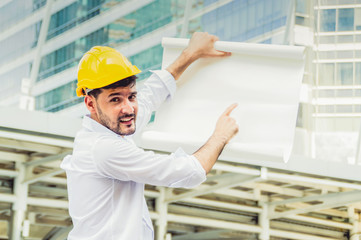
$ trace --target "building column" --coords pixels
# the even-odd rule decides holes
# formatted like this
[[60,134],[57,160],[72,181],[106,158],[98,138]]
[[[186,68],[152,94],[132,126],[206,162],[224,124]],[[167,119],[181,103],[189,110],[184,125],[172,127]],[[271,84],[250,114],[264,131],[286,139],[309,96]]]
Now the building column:
[[349,222],[353,224],[353,227],[350,231],[350,240],[359,240],[361,235],[360,236],[359,230],[360,220],[358,215],[356,214],[355,213],[355,208],[353,206],[349,206],[348,209]]
[[180,36],[183,38],[186,38],[188,33],[189,20],[191,13],[192,6],[193,2],[193,0],[186,0],[185,8],[184,13],[183,22]]
[[47,0],[47,2],[45,6],[45,11],[43,19],[42,17],[42,22],[40,31],[37,43],[35,55],[30,75],[30,96],[32,96],[32,87],[35,83],[39,73],[40,66],[42,55],[41,57],[42,50],[47,38],[50,23],[51,15],[51,10],[54,0]]
[[14,195],[16,196],[16,200],[13,204],[12,208],[12,212],[11,225],[9,233],[10,235],[9,239],[16,240],[22,240],[22,230],[26,212],[27,208],[28,186],[28,184],[22,182],[25,180],[26,172],[26,167],[22,163],[16,162],[16,168],[19,174],[14,181]]
[[296,6],[295,0],[292,0],[288,3],[290,4],[289,7],[287,19],[286,24],[286,26],[284,38],[284,44],[289,45],[294,45],[294,34],[295,16],[295,4]]
[[54,0],[47,0],[45,7],[44,5],[45,11],[42,21],[40,32],[38,37],[37,44],[35,51],[35,56],[33,61],[31,70],[29,78],[23,78],[22,81],[20,102],[19,107],[22,109],[30,110],[34,110],[35,106],[35,102],[34,97],[32,91],[38,77],[42,56],[41,54],[44,43],[45,44],[48,33],[49,26],[51,17],[51,10]]
[[159,215],[159,217],[156,222],[157,230],[156,239],[159,240],[165,240],[167,231],[167,221],[168,207],[168,203],[165,202],[165,200],[167,189],[164,187],[159,187],[159,191],[160,195],[159,196],[156,200],[156,210]]
[[270,221],[268,215],[268,204],[266,203],[261,203],[262,211],[259,216],[259,224],[262,230],[259,236],[259,239],[262,240],[269,240],[270,238]]

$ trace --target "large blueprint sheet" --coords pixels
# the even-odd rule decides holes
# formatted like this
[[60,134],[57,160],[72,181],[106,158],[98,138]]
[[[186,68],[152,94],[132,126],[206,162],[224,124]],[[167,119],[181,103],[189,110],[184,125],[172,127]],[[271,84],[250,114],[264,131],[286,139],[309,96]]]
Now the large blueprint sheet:
[[[224,160],[239,161],[243,158],[254,158],[275,161],[287,161],[290,157],[296,124],[300,92],[304,68],[304,47],[228,42],[217,41],[214,46],[219,50],[232,52],[232,56],[225,58],[200,59],[191,65],[184,73],[178,81],[178,89],[174,98],[171,102],[165,104],[157,111],[154,123],[149,126],[142,134],[140,140],[140,147],[162,151],[175,151],[179,146],[190,154],[203,145],[213,132],[217,119],[229,105],[236,102],[238,106],[232,114],[239,124],[239,132],[225,148],[220,158]],[[189,40],[185,39],[165,38],[162,43],[164,48],[162,68],[165,68],[172,63],[187,45]]]

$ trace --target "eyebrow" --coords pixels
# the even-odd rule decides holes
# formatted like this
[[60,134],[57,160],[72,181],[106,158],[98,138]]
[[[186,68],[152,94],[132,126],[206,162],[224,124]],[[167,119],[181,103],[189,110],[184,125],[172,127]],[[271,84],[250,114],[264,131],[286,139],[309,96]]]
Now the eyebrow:
[[[114,93],[110,93],[112,94],[108,95],[108,99],[110,97],[122,95],[120,93],[116,92]],[[130,95],[138,94],[137,93],[137,91],[133,91],[133,93],[132,91]]]

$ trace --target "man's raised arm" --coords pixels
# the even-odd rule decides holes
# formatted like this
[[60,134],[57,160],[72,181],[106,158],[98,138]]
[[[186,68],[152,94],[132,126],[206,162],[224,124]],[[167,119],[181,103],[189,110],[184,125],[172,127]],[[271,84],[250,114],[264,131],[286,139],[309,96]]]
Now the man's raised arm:
[[237,104],[233,104],[227,108],[224,113],[220,116],[218,120],[214,131],[212,135],[206,143],[197,151],[193,154],[198,160],[207,173],[209,173],[222,151],[225,145],[237,134],[238,130],[238,126],[234,118],[230,117],[231,112],[237,107]]
[[181,54],[171,65],[166,68],[167,71],[171,73],[176,81],[190,64],[196,60],[200,58],[217,57],[221,57],[230,56],[232,53],[219,51],[214,49],[214,44],[218,39],[218,37],[209,34],[205,32],[197,32],[192,35],[192,37],[186,49],[183,50]]
[[[209,173],[222,151],[224,147],[238,131],[238,126],[235,120],[230,115],[233,109],[237,107],[237,104],[231,104],[218,119],[214,132],[206,143],[197,151],[193,155],[200,162],[206,173]],[[232,53],[219,51],[214,48],[214,44],[218,39],[218,37],[202,32],[195,32],[193,35],[186,49],[183,50],[181,54],[166,70],[170,72],[176,80],[177,80],[190,64],[200,58],[219,57],[223,57],[230,56]]]

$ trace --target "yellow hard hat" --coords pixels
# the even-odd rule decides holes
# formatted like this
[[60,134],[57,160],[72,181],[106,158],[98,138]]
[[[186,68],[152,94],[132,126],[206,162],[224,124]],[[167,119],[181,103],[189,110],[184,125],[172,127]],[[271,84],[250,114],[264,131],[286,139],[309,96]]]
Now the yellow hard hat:
[[78,66],[78,80],[76,92],[77,96],[80,97],[85,95],[86,89],[95,89],[99,88],[104,87],[118,81],[137,74],[141,72],[137,67],[131,64],[127,58],[113,48],[102,46],[95,46],[88,51],[81,59]]

